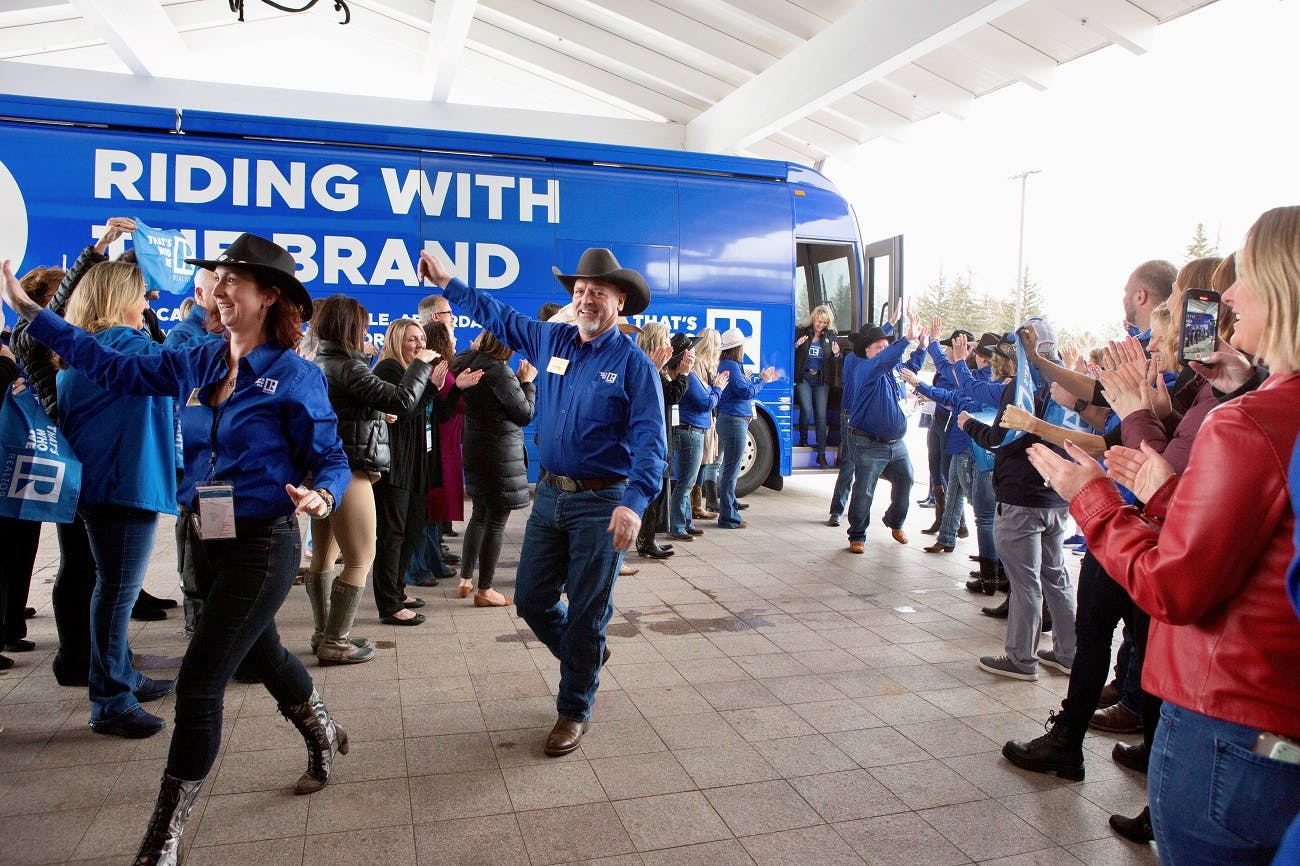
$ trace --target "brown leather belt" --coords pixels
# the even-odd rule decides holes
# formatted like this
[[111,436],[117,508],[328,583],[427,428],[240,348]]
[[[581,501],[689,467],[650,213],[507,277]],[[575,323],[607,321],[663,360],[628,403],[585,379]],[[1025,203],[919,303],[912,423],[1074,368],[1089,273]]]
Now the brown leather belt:
[[564,492],[571,493],[582,491],[597,491],[627,482],[626,477],[608,477],[584,479],[576,479],[551,473],[543,467],[539,474],[540,480],[546,481]]

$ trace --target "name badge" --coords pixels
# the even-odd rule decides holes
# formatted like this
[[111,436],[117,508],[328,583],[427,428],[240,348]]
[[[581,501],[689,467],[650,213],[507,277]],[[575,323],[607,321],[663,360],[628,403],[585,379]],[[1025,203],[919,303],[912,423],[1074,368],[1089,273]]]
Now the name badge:
[[678,404],[674,404],[670,406],[670,426],[675,427],[680,425],[680,412]]
[[566,373],[570,360],[556,356],[553,356],[547,364],[546,372],[562,376]]
[[427,422],[425,430],[426,434],[426,452],[430,452],[432,449],[432,434],[433,432],[431,423]]
[[202,405],[199,396],[199,388],[195,387],[192,391],[185,404],[188,407],[196,407]]
[[206,540],[231,539],[236,538],[233,485],[223,482],[216,482],[197,486],[200,537]]

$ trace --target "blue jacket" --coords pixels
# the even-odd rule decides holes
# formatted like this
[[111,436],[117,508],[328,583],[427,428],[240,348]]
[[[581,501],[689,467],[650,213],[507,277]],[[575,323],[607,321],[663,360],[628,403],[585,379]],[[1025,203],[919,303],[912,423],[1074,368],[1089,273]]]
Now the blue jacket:
[[751,417],[753,413],[753,400],[766,383],[757,377],[746,374],[741,364],[733,360],[725,359],[719,363],[718,373],[725,371],[729,373],[729,381],[722,393],[717,407],[719,415],[729,415],[741,417]]
[[199,345],[215,339],[219,339],[219,335],[210,333],[206,329],[206,311],[200,306],[196,305],[189,315],[182,321],[174,326],[167,334],[162,345],[169,348],[181,348]]
[[932,386],[919,381],[915,389],[927,398],[946,408],[945,412],[947,435],[945,442],[945,452],[950,455],[962,453],[971,447],[971,438],[956,424],[956,418],[962,411],[973,412],[978,411],[980,407],[970,398],[958,390]]
[[712,423],[712,410],[719,404],[721,389],[714,387],[706,387],[697,375],[693,372],[689,374],[686,391],[677,403],[680,423],[700,428],[709,428]]
[[953,366],[958,389],[977,403],[981,409],[996,409],[1000,406],[1004,391],[1005,383],[992,381],[992,368],[988,366],[971,371],[964,364]]
[[[175,451],[173,445],[173,400],[168,397],[127,395],[106,391],[77,370],[69,368],[57,373],[56,384],[60,427],[84,468],[79,505],[115,505],[173,515],[176,509]],[[142,331],[123,325],[105,329],[92,337],[101,345],[127,355],[157,355],[162,348]]]
[[854,403],[856,391],[855,369],[862,362],[863,358],[854,352],[849,352],[844,359],[842,372],[841,411],[845,415],[849,414]]
[[[538,370],[535,414],[541,465],[549,472],[578,479],[624,476],[629,481],[619,503],[640,515],[661,490],[667,448],[660,375],[644,352],[615,328],[588,342],[581,342],[575,325],[537,321],[455,279],[442,292],[453,305],[463,308],[506,345],[523,353]],[[549,371],[554,361],[557,372]]]
[[850,413],[850,426],[888,440],[896,440],[905,436],[907,423],[901,404],[905,394],[894,372],[908,346],[908,340],[899,340],[886,347],[873,358],[863,358],[854,368],[854,403]]
[[351,476],[336,428],[336,418],[328,400],[323,375],[315,365],[292,352],[264,344],[239,360],[238,379],[234,393],[216,409],[206,405],[214,387],[219,387],[230,371],[225,339],[186,349],[162,349],[148,354],[123,354],[100,344],[95,337],[44,310],[31,322],[28,332],[97,384],[121,394],[175,396],[180,402],[185,456],[184,477],[177,496],[178,503],[192,508],[196,495],[195,485],[212,480],[229,482],[234,486],[235,512],[237,518],[270,518],[291,515],[295,507],[284,487],[313,477],[313,486],[326,488],[340,504]]

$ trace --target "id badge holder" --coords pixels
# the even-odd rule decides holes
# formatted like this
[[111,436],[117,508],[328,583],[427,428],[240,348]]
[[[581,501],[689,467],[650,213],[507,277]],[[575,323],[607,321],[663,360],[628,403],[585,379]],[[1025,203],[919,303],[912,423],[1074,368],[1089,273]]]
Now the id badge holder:
[[196,486],[200,537],[205,540],[235,539],[236,533],[233,485],[223,482],[214,482]]
[[425,430],[426,453],[433,451],[433,428],[430,422],[426,421]]

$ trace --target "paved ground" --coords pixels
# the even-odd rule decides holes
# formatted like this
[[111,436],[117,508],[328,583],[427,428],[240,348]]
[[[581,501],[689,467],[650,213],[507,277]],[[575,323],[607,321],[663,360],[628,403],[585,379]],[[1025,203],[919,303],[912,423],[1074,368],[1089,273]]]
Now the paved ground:
[[[1133,814],[1145,803],[1145,779],[1110,762],[1111,737],[1089,738],[1086,783],[1069,784],[1012,768],[997,753],[1005,738],[1034,736],[1065,689],[1066,677],[1046,671],[1038,684],[998,679],[975,668],[976,656],[1001,650],[1003,625],[977,614],[983,600],[962,589],[974,538],[950,555],[926,555],[920,530],[934,513],[914,508],[908,522],[912,544],[900,547],[875,523],[864,556],[848,554],[843,530],[822,526],[832,475],[794,479],[782,494],[755,493],[744,532],[714,530],[663,564],[631,557],[641,574],[619,581],[606,668],[591,730],[580,751],[564,759],[546,759],[540,746],[553,720],[557,664],[508,609],[476,609],[445,586],[423,591],[429,623],[416,629],[381,626],[368,603],[355,631],[381,643],[377,660],[354,667],[317,668],[306,652],[310,618],[305,594],[295,589],[278,620],[287,644],[301,652],[334,715],[351,731],[352,749],[324,791],[295,797],[291,788],[306,762],[301,741],[261,688],[232,684],[227,696],[224,747],[186,832],[187,864],[549,864],[591,860],[609,864],[964,864],[1154,864],[1155,854],[1113,837],[1105,821],[1112,810]],[[0,684],[0,863],[124,862],[134,853],[151,809],[170,734],[128,742],[91,734],[85,694],[57,686],[48,668],[54,633],[49,598],[58,544],[46,533],[33,586],[35,652],[22,655]],[[172,673],[185,646],[175,614],[165,622],[134,625],[136,659],[154,675]],[[177,597],[169,524],[163,523],[147,585],[156,594]],[[517,513],[509,525],[502,591],[510,592],[524,519]]]

